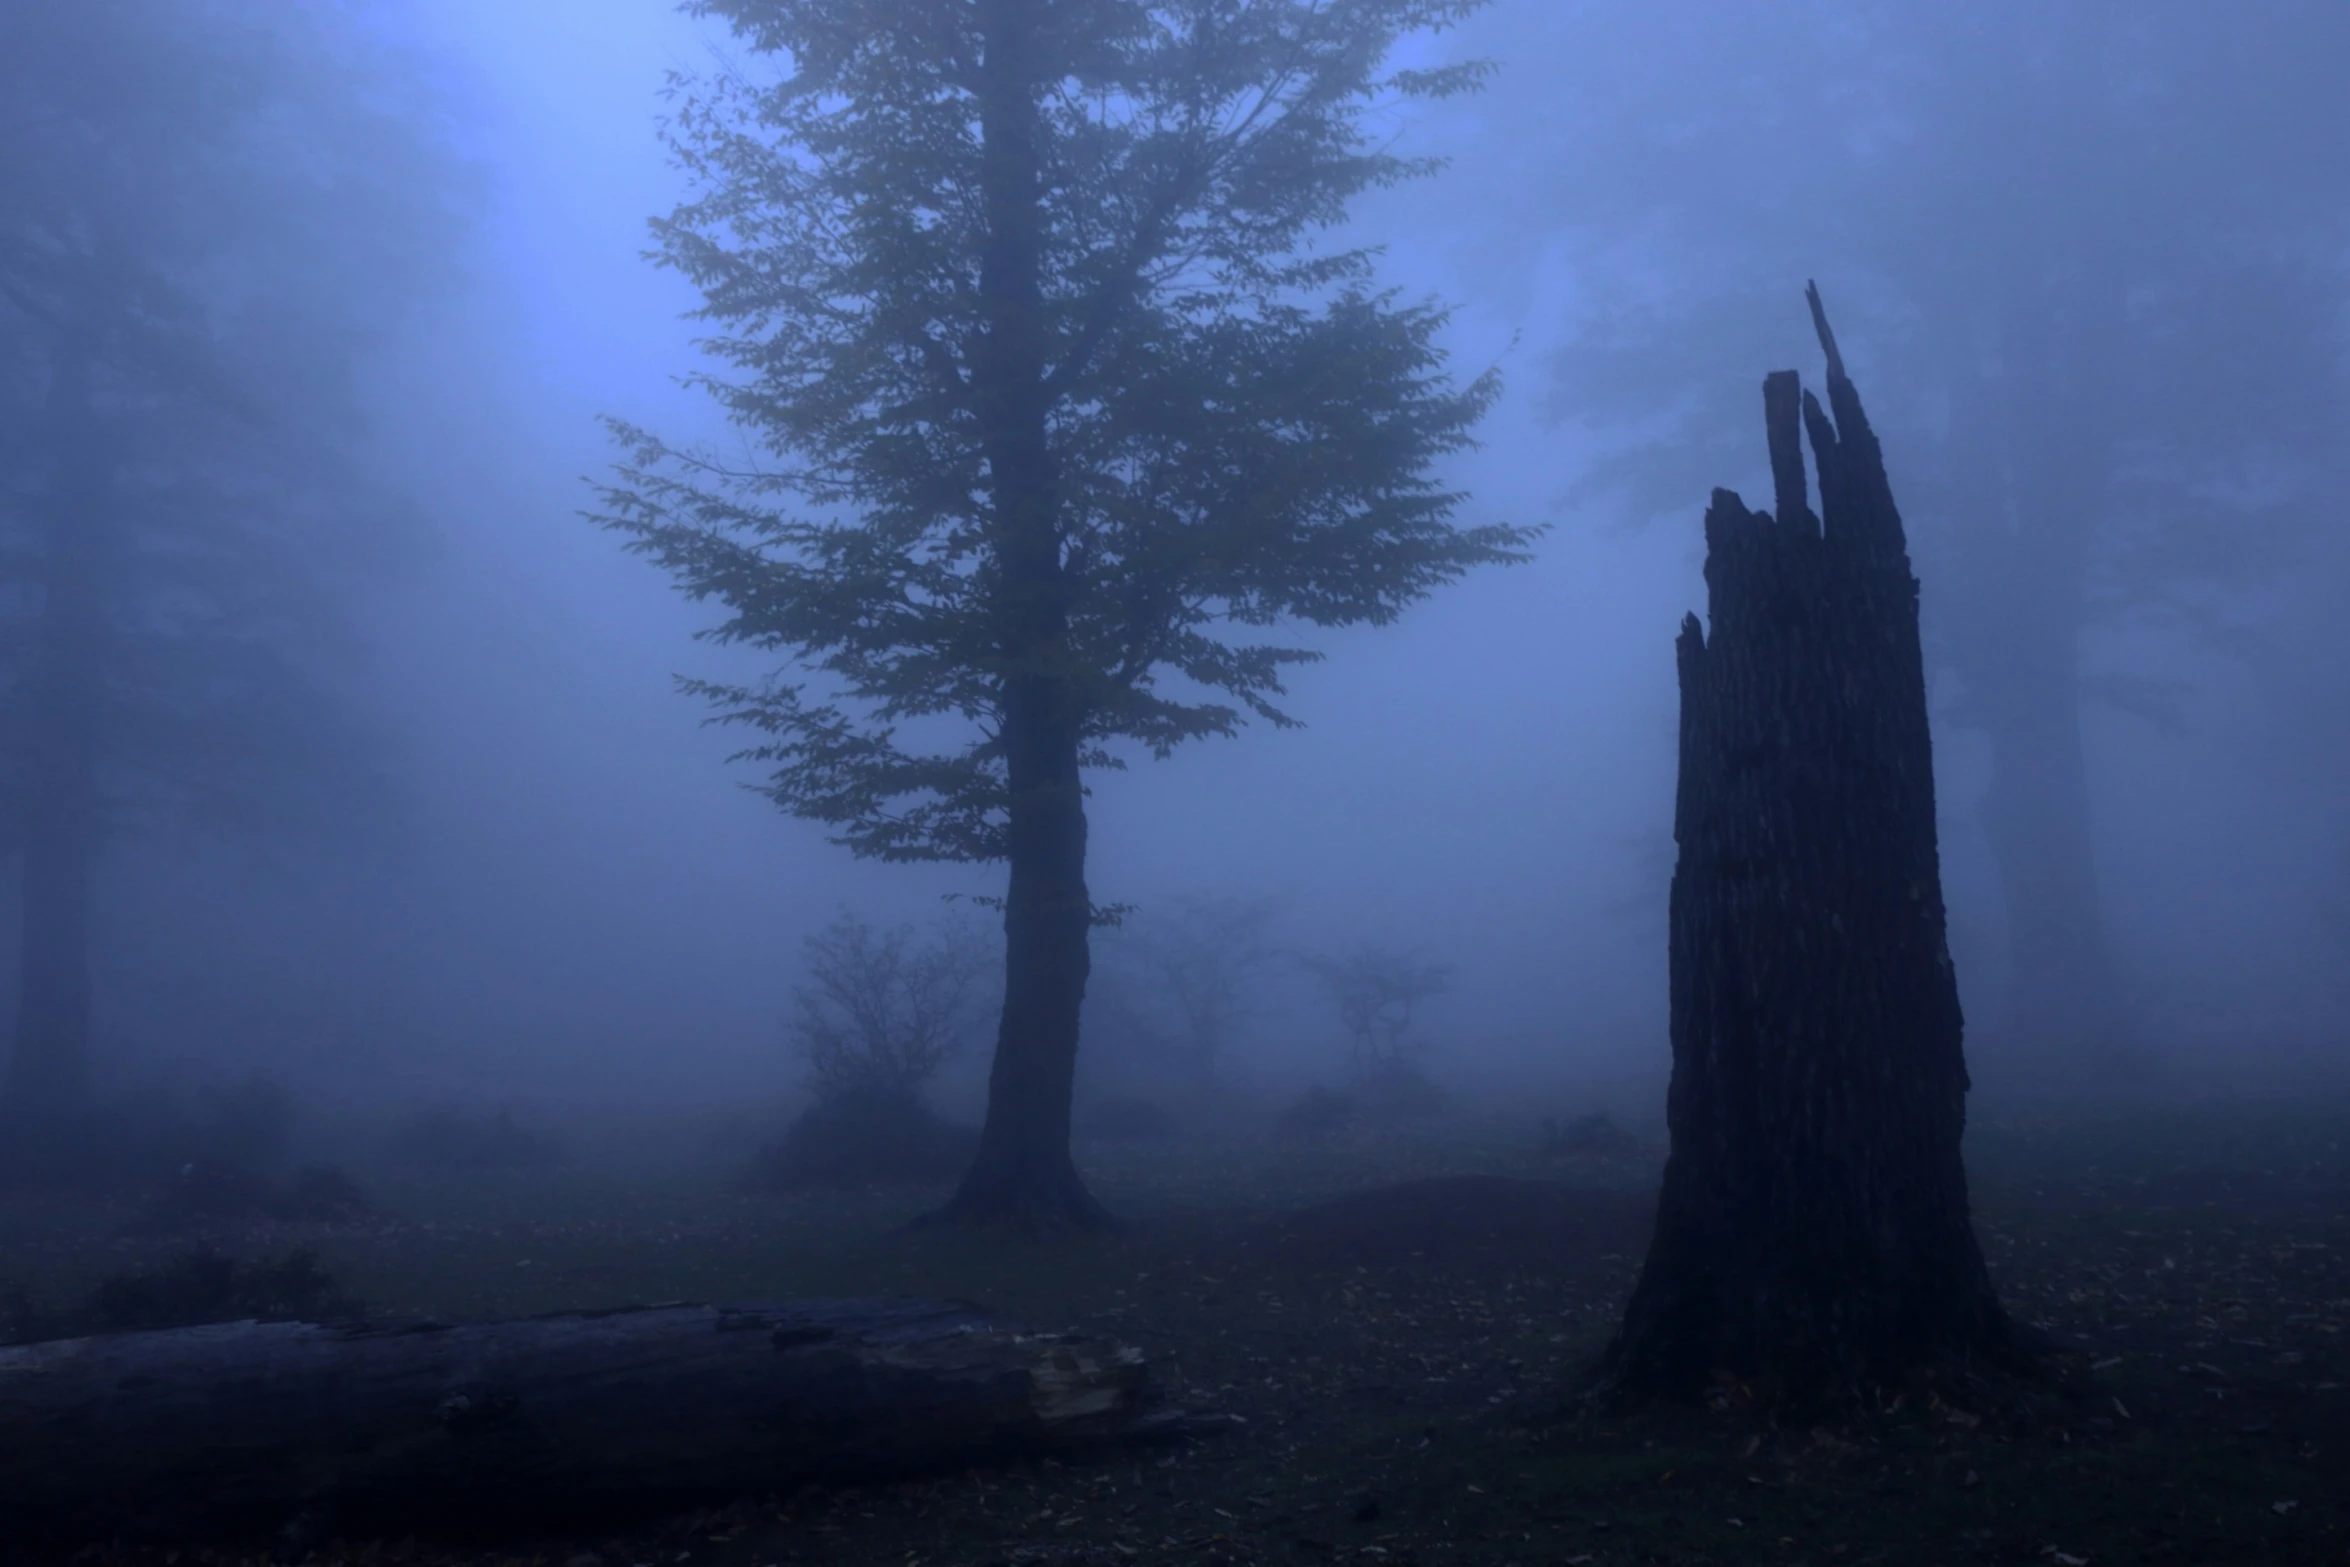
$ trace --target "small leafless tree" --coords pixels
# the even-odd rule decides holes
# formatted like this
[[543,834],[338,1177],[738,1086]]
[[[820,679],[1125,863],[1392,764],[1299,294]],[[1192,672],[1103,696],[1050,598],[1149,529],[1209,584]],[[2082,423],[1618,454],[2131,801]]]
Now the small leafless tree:
[[1417,955],[1368,942],[1340,956],[1307,956],[1300,961],[1320,982],[1334,1004],[1349,1040],[1350,1066],[1356,1078],[1371,1078],[1398,1068],[1421,1044],[1411,1031],[1418,1005],[1451,989],[1451,966],[1424,962]]
[[938,1071],[966,1039],[990,956],[975,931],[946,925],[925,940],[910,924],[876,930],[868,921],[845,911],[805,942],[806,981],[794,989],[799,1011],[789,1028],[820,1100],[856,1093],[911,1094]]
[[1193,1086],[1204,1093],[1215,1089],[1221,1055],[1246,1021],[1258,984],[1279,954],[1269,938],[1280,906],[1269,898],[1226,897],[1182,900],[1166,913],[1140,921],[1134,940],[1152,987],[1162,998],[1185,1055]]

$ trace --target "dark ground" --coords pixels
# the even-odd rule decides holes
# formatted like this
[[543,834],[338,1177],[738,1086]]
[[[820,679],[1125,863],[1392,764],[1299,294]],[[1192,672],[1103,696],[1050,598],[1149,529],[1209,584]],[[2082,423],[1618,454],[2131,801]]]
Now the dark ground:
[[[1052,1248],[893,1232],[926,1193],[794,1198],[719,1195],[710,1170],[595,1175],[592,1149],[570,1168],[366,1179],[395,1220],[227,1237],[251,1251],[306,1239],[342,1284],[380,1313],[482,1316],[665,1298],[740,1300],[879,1293],[965,1296],[1017,1318],[1141,1345],[1179,1405],[1242,1416],[1232,1433],[1171,1449],[844,1492],[804,1491],[610,1538],[549,1539],[495,1553],[386,1542],[320,1549],[315,1560],[643,1564],[886,1563],[901,1567],[1182,1563],[1542,1564],[1717,1563],[2350,1563],[2350,1104],[2279,1103],[2100,1113],[1979,1114],[1969,1149],[1984,1241],[2010,1309],[2074,1345],[2093,1392],[1943,1401],[1927,1388],[1838,1429],[1768,1429],[1725,1388],[1718,1410],[1529,1421],[1607,1334],[1638,1264],[1655,1164],[1644,1155],[1539,1157],[1532,1122],[1465,1122],[1304,1148],[1250,1142],[1091,1149],[1086,1161],[1102,1195],[1134,1222],[1124,1236]],[[89,1240],[106,1216],[20,1202],[0,1207],[0,1272],[59,1295],[167,1249],[153,1237]],[[197,1564],[237,1555],[99,1552],[85,1559]]]

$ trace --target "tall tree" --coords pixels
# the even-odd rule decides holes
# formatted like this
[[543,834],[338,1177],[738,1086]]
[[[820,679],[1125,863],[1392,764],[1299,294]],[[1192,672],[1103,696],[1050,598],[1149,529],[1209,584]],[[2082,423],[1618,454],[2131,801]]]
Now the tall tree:
[[1508,81],[1459,146],[1541,197],[1457,214],[1489,289],[1503,289],[1502,265],[1575,285],[1555,382],[1560,413],[1587,421],[1603,452],[1591,477],[1647,516],[1675,507],[1695,452],[1733,464],[1750,442],[1742,385],[1745,367],[1785,354],[1763,280],[1831,269],[1880,387],[1877,421],[1899,441],[1916,550],[1942,586],[1925,632],[1943,720],[1981,735],[1992,773],[1976,814],[2002,894],[2010,982],[1989,1034],[2011,1063],[2082,1079],[2140,1053],[2101,895],[2086,722],[2102,708],[2172,724],[2189,694],[2160,679],[2166,650],[2239,647],[2247,591],[2276,575],[2310,525],[2338,363],[2350,162],[2307,154],[2350,138],[2350,111],[2333,66],[2350,51],[2350,12],[2321,0],[2270,0],[2228,11],[2186,0],[2106,0],[2056,7],[2001,0],[1952,9],[1815,0],[1688,19],[1665,7],[1597,0],[1521,18],[1556,68],[1534,89]]
[[1474,566],[1518,558],[1527,530],[1453,525],[1461,497],[1430,476],[1437,460],[1466,446],[1496,382],[1451,383],[1437,341],[1445,313],[1374,289],[1369,249],[1315,247],[1359,191],[1423,171],[1373,144],[1364,120],[1379,105],[1472,87],[1479,69],[1392,70],[1398,38],[1457,20],[1476,0],[911,0],[694,0],[688,12],[724,18],[772,73],[685,82],[671,137],[695,197],[657,227],[660,259],[700,287],[722,369],[700,377],[753,447],[744,462],[678,450],[639,430],[603,519],[725,615],[712,636],[790,655],[800,671],[760,687],[694,683],[727,717],[758,729],[766,792],[783,808],[829,825],[853,852],[890,860],[1005,861],[1006,985],[980,1153],[942,1218],[1044,1229],[1103,1223],[1069,1156],[1071,1093],[1094,910],[1086,880],[1085,769],[1120,765],[1122,741],[1158,754],[1257,718],[1284,725],[1282,673],[1316,654],[1251,635],[1274,622],[1378,623]]
[[17,1152],[44,1128],[65,1148],[91,1089],[93,878],[106,843],[140,828],[280,824],[334,811],[358,784],[348,724],[332,690],[342,592],[385,508],[358,476],[354,365],[369,336],[427,272],[426,249],[448,233],[434,176],[445,168],[361,22],[296,3],[229,4],[224,0],[108,0],[108,4],[9,7],[0,23],[0,394],[14,439],[0,439],[0,732],[6,739],[0,820],[21,867],[23,941],[15,1034],[0,1099]]

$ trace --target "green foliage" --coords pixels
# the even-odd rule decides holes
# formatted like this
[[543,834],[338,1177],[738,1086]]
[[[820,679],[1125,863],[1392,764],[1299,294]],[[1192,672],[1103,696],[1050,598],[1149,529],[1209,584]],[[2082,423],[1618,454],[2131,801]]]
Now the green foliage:
[[[1473,87],[1482,67],[1394,72],[1387,63],[1399,37],[1456,22],[1477,0],[1091,0],[1085,4],[700,0],[688,10],[725,19],[771,71],[678,79],[669,139],[694,197],[655,227],[660,261],[700,289],[716,367],[694,378],[742,433],[740,456],[676,448],[642,429],[615,426],[630,452],[597,517],[725,615],[708,636],[784,655],[799,668],[766,684],[686,683],[759,739],[741,755],[767,768],[764,792],[861,853],[892,859],[988,860],[1005,857],[1004,699],[1013,677],[1044,676],[1074,709],[1086,766],[1120,766],[1122,744],[1156,754],[1256,719],[1285,726],[1283,672],[1319,654],[1259,634],[1276,623],[1377,624],[1476,565],[1520,559],[1532,529],[1453,524],[1461,498],[1430,470],[1461,449],[1498,388],[1491,373],[1456,386],[1443,371],[1444,310],[1378,289],[1368,248],[1317,245],[1358,193],[1427,171],[1375,145],[1365,119],[1385,107]],[[1014,493],[1014,436],[1042,426],[1037,489]]]

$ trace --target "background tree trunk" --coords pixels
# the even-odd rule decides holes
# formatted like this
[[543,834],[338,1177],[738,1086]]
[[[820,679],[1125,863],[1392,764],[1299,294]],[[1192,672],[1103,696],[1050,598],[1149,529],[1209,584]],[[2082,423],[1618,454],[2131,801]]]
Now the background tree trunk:
[[[1814,296],[1834,423],[1785,371],[1765,381],[1777,515],[1749,513],[1735,494],[1717,489],[1705,520],[1711,639],[1691,616],[1680,635],[1681,751],[1671,912],[1671,1147],[1652,1244],[1625,1318],[1596,1375],[1596,1389],[1620,1400],[1694,1397],[1716,1378],[1744,1384],[1775,1405],[1817,1406],[1945,1360],[2016,1360],[2016,1338],[1994,1295],[1972,1228],[1961,1151],[1966,1087],[1958,993],[1946,945],[1915,578],[1879,451]],[[1807,509],[1799,416],[1816,454],[1825,526]]]
[[[2110,1084],[2114,1070],[2148,1065],[2125,1008],[2100,894],[2083,723],[2082,639],[2091,622],[2091,574],[2119,460],[2112,416],[2077,386],[2112,387],[2123,379],[2115,327],[2094,297],[2054,306],[2027,298],[1994,315],[1995,349],[2003,375],[1959,379],[1953,415],[1970,468],[1949,476],[1951,523],[1942,545],[1951,591],[1936,607],[1943,645],[1962,692],[1956,721],[1979,730],[1989,744],[1992,776],[1977,814],[1998,873],[2009,963],[2007,995],[1988,1037],[2003,1076],[2040,1086]],[[1941,350],[1946,362],[1965,364],[1987,354],[1980,336],[1963,333]],[[2044,324],[2052,316],[2072,329],[2052,332]],[[1978,1026],[1977,1057],[1983,1059],[1986,1033]]]
[[2128,1028],[2102,913],[2083,743],[2076,659],[2044,671],[2053,684],[1999,693],[1986,702],[1982,726],[1991,743],[1993,772],[1980,817],[1999,871],[2009,936],[2010,984],[2002,1042],[2014,1072],[2033,1083],[2111,1087],[2110,1072],[2121,1063],[2145,1064]]
[[58,1341],[0,1350],[0,1509],[9,1539],[184,1539],[308,1522],[310,1529],[457,1535],[592,1524],[766,1495],[804,1483],[859,1481],[1184,1430],[1182,1416],[1156,1409],[1147,1370],[1137,1352],[1026,1333],[959,1303],[822,1301],[753,1308],[672,1305],[474,1325],[243,1323]]

